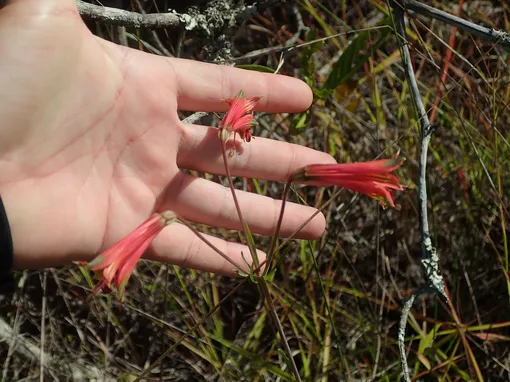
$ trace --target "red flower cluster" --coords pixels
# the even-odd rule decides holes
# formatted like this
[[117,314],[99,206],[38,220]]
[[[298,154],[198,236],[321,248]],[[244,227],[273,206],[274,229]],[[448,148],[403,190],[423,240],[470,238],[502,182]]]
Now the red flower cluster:
[[[383,205],[395,206],[392,190],[402,190],[406,188],[400,182],[397,176],[391,173],[402,165],[402,160],[395,157],[394,159],[386,159],[360,163],[336,164],[314,164],[306,166],[294,173],[291,180],[298,182],[312,182],[324,186],[334,185],[350,189],[380,200]],[[125,290],[126,285],[139,259],[162,229],[176,220],[176,216],[170,211],[162,212],[153,215],[127,236],[100,254],[86,266],[90,269],[100,274],[101,281],[93,291],[109,288],[114,284],[122,297]],[[234,142],[237,133],[246,142],[251,142],[251,127],[256,123],[253,116],[253,110],[261,97],[244,98],[242,90],[234,98],[224,100],[230,107],[220,124],[220,138],[224,143],[234,132]]]
[[257,124],[252,113],[254,109],[261,97],[244,98],[242,89],[236,96],[235,98],[224,100],[230,107],[219,125],[220,131],[220,138],[225,141],[229,138],[230,134],[234,132],[234,142],[237,133],[246,142],[250,142],[252,137],[250,129]]

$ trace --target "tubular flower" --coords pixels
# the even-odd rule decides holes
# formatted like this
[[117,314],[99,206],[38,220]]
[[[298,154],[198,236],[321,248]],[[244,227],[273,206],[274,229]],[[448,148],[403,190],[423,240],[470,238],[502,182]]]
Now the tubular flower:
[[362,193],[380,201],[383,206],[388,205],[395,207],[392,190],[402,190],[406,187],[401,185],[398,177],[391,173],[402,165],[403,159],[390,159],[376,160],[368,162],[339,164],[315,164],[309,165],[295,172],[292,177],[292,181],[312,181],[327,186],[334,185],[350,189],[354,191]]
[[176,220],[175,214],[170,211],[166,211],[161,213],[155,213],[128,235],[101,253],[97,257],[87,264],[88,268],[98,273],[102,272],[100,283],[95,288],[93,293],[106,288],[111,289],[112,284],[115,284],[120,295],[123,296],[126,285],[139,259],[162,229]]
[[242,89],[236,96],[235,98],[223,100],[229,105],[229,109],[220,123],[219,127],[220,129],[220,137],[223,141],[227,140],[231,133],[234,133],[234,142],[237,133],[246,142],[251,142],[251,127],[255,126],[256,122],[252,113],[254,108],[257,104],[261,97],[244,98]]

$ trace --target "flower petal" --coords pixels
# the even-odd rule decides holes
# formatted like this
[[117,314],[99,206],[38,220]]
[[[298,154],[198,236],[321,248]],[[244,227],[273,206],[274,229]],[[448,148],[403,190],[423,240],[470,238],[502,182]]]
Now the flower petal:
[[219,127],[223,133],[225,130],[228,134],[220,134],[220,139],[226,141],[231,133],[234,133],[234,141],[236,134],[239,134],[241,138],[247,142],[251,141],[251,135],[250,128],[256,123],[252,114],[254,109],[261,97],[244,98],[242,89],[235,98],[223,100],[230,105],[229,109],[220,123]]
[[376,160],[368,162],[339,164],[314,164],[306,166],[293,174],[292,180],[301,182],[312,181],[327,186],[335,185],[353,190],[364,194],[376,199],[381,200],[394,207],[394,202],[392,190],[403,190],[404,186],[400,184],[399,178],[391,173],[402,165],[402,159],[395,158],[389,159]]
[[104,251],[88,264],[89,269],[97,272],[102,270],[102,280],[93,291],[95,292],[106,287],[110,288],[112,284],[115,284],[122,295],[126,285],[139,259],[151,244],[154,239],[165,226],[176,220],[176,215],[169,211],[161,213],[157,213],[153,215],[120,241]]

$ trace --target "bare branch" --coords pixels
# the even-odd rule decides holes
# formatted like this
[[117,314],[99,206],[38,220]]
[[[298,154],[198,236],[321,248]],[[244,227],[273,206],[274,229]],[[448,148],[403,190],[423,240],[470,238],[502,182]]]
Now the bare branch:
[[415,300],[418,296],[418,293],[414,293],[408,300],[406,300],[402,309],[401,315],[398,328],[398,345],[400,353],[401,362],[403,375],[406,382],[410,381],[410,374],[409,367],[407,362],[407,358],[405,344],[405,330],[407,323],[407,321],[410,311]]
[[506,49],[510,49],[510,33],[481,26],[451,14],[440,10],[415,0],[408,0],[404,2],[404,7],[409,11],[413,11],[418,14],[435,19],[456,27],[461,30],[465,31],[490,42],[497,44]]
[[208,115],[210,113],[204,112],[196,112],[191,115],[187,117],[182,120],[182,123],[187,124],[193,124],[197,123],[200,119]]
[[421,98],[411,61],[405,26],[404,11],[400,4],[393,3],[397,38],[399,45],[404,69],[409,86],[411,95],[418,117],[421,129],[421,138],[419,164],[418,195],[420,219],[421,245],[421,263],[425,271],[427,283],[426,287],[413,294],[409,300],[405,303],[401,318],[399,325],[398,340],[400,349],[403,373],[405,381],[411,382],[407,360],[404,343],[405,333],[408,315],[414,301],[419,295],[427,291],[438,292],[448,301],[448,298],[445,291],[444,282],[439,270],[439,258],[431,240],[428,221],[427,206],[426,170],[428,146],[434,129],[431,125]]
[[120,9],[96,5],[77,0],[77,7],[80,14],[84,19],[92,21],[104,22],[113,25],[129,27],[154,29],[159,28],[176,28],[181,25],[181,21],[179,15],[175,13],[159,13],[141,14],[136,12],[132,12]]

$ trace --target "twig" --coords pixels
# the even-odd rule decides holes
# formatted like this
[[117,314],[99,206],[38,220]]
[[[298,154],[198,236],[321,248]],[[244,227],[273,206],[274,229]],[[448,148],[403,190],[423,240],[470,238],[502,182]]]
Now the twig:
[[120,9],[96,5],[77,0],[77,7],[80,14],[83,18],[92,21],[104,22],[113,25],[118,25],[127,27],[156,29],[157,28],[178,28],[182,23],[178,14],[174,13],[157,13],[143,14]]
[[297,5],[292,6],[292,11],[295,15],[298,28],[297,32],[289,39],[290,40],[285,41],[284,47],[289,47],[295,45],[298,41],[301,36],[301,33],[303,33],[303,39],[306,39],[306,36],[310,29],[310,28],[305,25],[299,9]]
[[[146,14],[128,11],[116,8],[106,7],[87,3],[81,0],[77,0],[77,7],[80,14],[83,18],[88,20],[102,22],[112,25],[117,25],[129,27],[155,29],[160,28],[166,28],[173,29],[183,26],[188,30],[192,30],[198,28],[210,35],[216,30],[225,26],[229,27],[235,24],[239,24],[253,17],[264,9],[278,5],[281,1],[273,0],[268,0],[256,2],[251,5],[244,5],[237,7],[231,8],[227,1],[223,8],[218,8],[219,2],[211,2],[208,8],[203,13],[177,14],[176,12],[158,13],[152,13]],[[223,23],[216,24],[207,22],[211,15],[220,15],[224,18]],[[227,10],[230,12],[222,12]]]
[[427,288],[423,288],[414,293],[408,300],[406,300],[402,309],[401,315],[398,328],[398,344],[404,378],[406,381],[410,381],[410,372],[409,367],[407,362],[407,358],[405,344],[405,330],[407,322],[408,317],[411,309],[416,298],[420,295],[427,292]]
[[418,196],[421,239],[421,263],[425,271],[427,283],[426,289],[417,291],[405,304],[400,321],[398,335],[399,347],[401,351],[401,358],[404,377],[405,381],[411,381],[407,364],[407,358],[405,352],[404,342],[406,325],[409,312],[414,301],[424,290],[429,291],[438,292],[448,300],[445,290],[444,282],[439,270],[439,258],[431,240],[428,221],[427,208],[426,171],[428,146],[434,129],[430,124],[428,117],[421,98],[411,61],[410,53],[407,40],[403,8],[398,4],[392,3],[394,12],[396,32],[401,54],[404,69],[409,86],[411,97],[414,103],[421,129],[421,139],[419,163]]
[[430,238],[430,233],[428,221],[427,206],[426,171],[428,147],[434,128],[430,123],[420,95],[411,60],[406,34],[404,16],[402,9],[398,7],[394,8],[396,19],[396,29],[400,46],[404,69],[408,81],[411,94],[419,119],[421,130],[421,142],[419,164],[418,196],[419,202],[422,255],[422,263],[425,267],[427,274],[427,279],[435,289],[439,292],[447,299],[442,278],[439,273],[438,262],[438,256]]
[[[157,32],[155,30],[151,30],[151,33],[153,37],[154,41],[158,47],[158,50],[166,56],[169,57],[173,57],[173,56],[170,52],[163,44],[159,37]],[[141,14],[146,14],[146,13],[142,5],[139,0],[135,0],[137,6]]]
[[101,375],[101,372],[93,366],[89,365],[86,366],[74,363],[70,364],[68,363],[64,365],[60,359],[52,358],[47,354],[42,351],[40,347],[35,344],[28,339],[17,333],[7,322],[0,318],[0,341],[4,341],[15,350],[13,350],[31,362],[43,362],[46,368],[59,366],[68,368],[71,372],[71,376],[73,380],[99,379]]
[[196,112],[191,115],[187,117],[182,120],[182,123],[187,124],[193,124],[197,123],[200,119],[208,115],[210,113],[204,112]]
[[41,348],[39,361],[40,365],[40,381],[43,382],[44,380],[44,368],[45,364],[44,359],[45,334],[46,329],[45,326],[46,307],[47,295],[46,296],[47,290],[47,270],[43,271],[42,291],[43,295],[42,297],[41,320],[41,325],[40,346]]
[[406,10],[410,10],[427,17],[436,19],[479,37],[493,43],[495,43],[506,49],[510,49],[510,33],[481,26],[451,14],[440,10],[415,0],[406,0],[404,6]]

